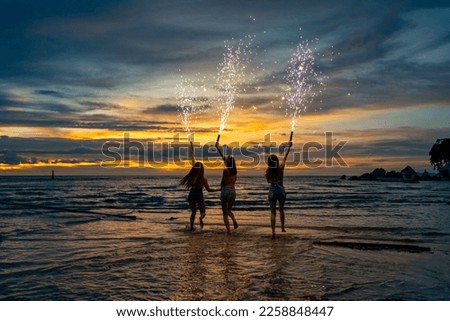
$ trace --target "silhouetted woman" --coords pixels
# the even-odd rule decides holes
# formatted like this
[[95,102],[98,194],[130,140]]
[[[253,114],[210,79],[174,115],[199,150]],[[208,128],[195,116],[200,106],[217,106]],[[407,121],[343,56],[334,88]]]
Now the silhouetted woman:
[[200,162],[195,162],[194,155],[194,151],[193,146],[191,141],[191,162],[193,166],[187,175],[181,179],[179,184],[184,187],[190,189],[187,199],[191,209],[190,226],[190,230],[193,231],[195,230],[194,226],[195,218],[198,206],[200,213],[200,225],[203,229],[203,220],[206,214],[206,212],[203,194],[203,186],[208,192],[219,191],[221,189],[211,189],[204,174],[204,165]]
[[234,204],[236,197],[235,185],[237,178],[237,172],[236,163],[234,157],[230,156],[225,157],[220,147],[218,141],[215,146],[224,161],[225,167],[222,178],[221,183],[221,194],[220,198],[222,207],[223,218],[228,234],[231,233],[230,229],[229,216],[233,222],[234,229],[238,229],[238,224],[231,209]]
[[278,201],[280,214],[281,228],[282,232],[286,232],[285,227],[285,219],[284,206],[286,198],[286,193],[283,184],[283,179],[286,159],[290,151],[291,145],[292,147],[292,142],[289,142],[289,145],[285,153],[283,161],[281,163],[276,155],[270,155],[268,159],[268,167],[265,174],[268,183],[270,183],[269,196],[269,200],[271,212],[271,217],[272,239],[276,238],[275,237],[276,213],[276,206]]

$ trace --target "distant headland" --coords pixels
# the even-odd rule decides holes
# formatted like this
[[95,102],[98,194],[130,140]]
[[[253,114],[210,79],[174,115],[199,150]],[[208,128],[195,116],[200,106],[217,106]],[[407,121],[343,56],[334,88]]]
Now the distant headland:
[[359,176],[350,176],[342,175],[340,179],[356,180],[375,181],[398,182],[416,182],[423,181],[446,180],[450,180],[449,170],[448,166],[441,168],[437,174],[430,173],[426,170],[420,174],[415,171],[411,166],[407,165],[407,166],[399,172],[394,170],[390,171],[389,172],[382,168],[378,168],[374,169],[371,173],[365,173]]

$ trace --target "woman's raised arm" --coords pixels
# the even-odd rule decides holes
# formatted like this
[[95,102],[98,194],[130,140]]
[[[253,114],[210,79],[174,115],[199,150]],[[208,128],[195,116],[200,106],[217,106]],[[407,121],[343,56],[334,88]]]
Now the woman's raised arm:
[[195,162],[194,148],[193,143],[191,140],[190,145],[191,154],[190,152],[191,159],[191,165],[194,166]]
[[290,142],[289,140],[288,147],[283,158],[283,164],[282,166],[284,169],[288,155],[293,144],[291,140]]
[[225,162],[225,157],[222,150],[221,151],[220,145],[217,141],[215,145],[215,146],[217,149],[220,155]]

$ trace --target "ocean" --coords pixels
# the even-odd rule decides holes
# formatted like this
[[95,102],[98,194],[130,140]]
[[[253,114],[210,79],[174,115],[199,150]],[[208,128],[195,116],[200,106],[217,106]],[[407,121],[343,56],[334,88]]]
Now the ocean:
[[[288,171],[284,180],[287,193],[286,212],[286,233],[281,233],[277,215],[277,239],[271,240],[269,204],[267,200],[268,186],[262,176],[238,176],[237,199],[234,212],[240,227],[228,236],[223,223],[218,192],[205,194],[207,211],[204,227],[193,232],[188,230],[190,212],[185,199],[187,192],[177,185],[179,178],[174,176],[141,177],[58,177],[54,180],[44,177],[0,177],[0,300],[294,300],[450,300],[450,181],[412,183],[340,180],[333,177],[290,176]],[[221,177],[211,176],[208,181],[212,187],[218,187]]]

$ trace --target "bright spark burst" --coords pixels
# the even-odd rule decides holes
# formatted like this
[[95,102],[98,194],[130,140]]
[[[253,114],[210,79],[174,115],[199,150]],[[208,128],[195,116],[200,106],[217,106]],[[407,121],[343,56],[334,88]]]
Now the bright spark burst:
[[246,76],[245,70],[250,60],[250,54],[252,53],[251,44],[253,39],[250,35],[244,38],[249,41],[245,44],[241,38],[238,45],[235,49],[229,42],[225,42],[225,52],[223,55],[223,59],[218,68],[218,72],[216,82],[219,93],[218,102],[219,102],[218,111],[220,118],[219,134],[225,129],[230,113],[234,108],[235,102],[239,95],[245,82]]
[[309,47],[308,40],[299,44],[290,58],[286,71],[287,75],[283,78],[287,85],[281,101],[286,101],[286,112],[287,116],[291,117],[291,130],[294,131],[297,120],[302,112],[306,111],[308,105],[321,91],[317,92],[313,90],[316,85],[323,86],[322,78],[320,73],[316,72],[315,60],[313,52]]
[[204,81],[196,81],[189,79],[185,78],[182,76],[180,81],[176,87],[176,93],[178,105],[180,112],[181,122],[185,131],[190,134],[192,116],[197,113],[203,110],[207,104],[208,100],[205,96],[205,92],[207,91]]

